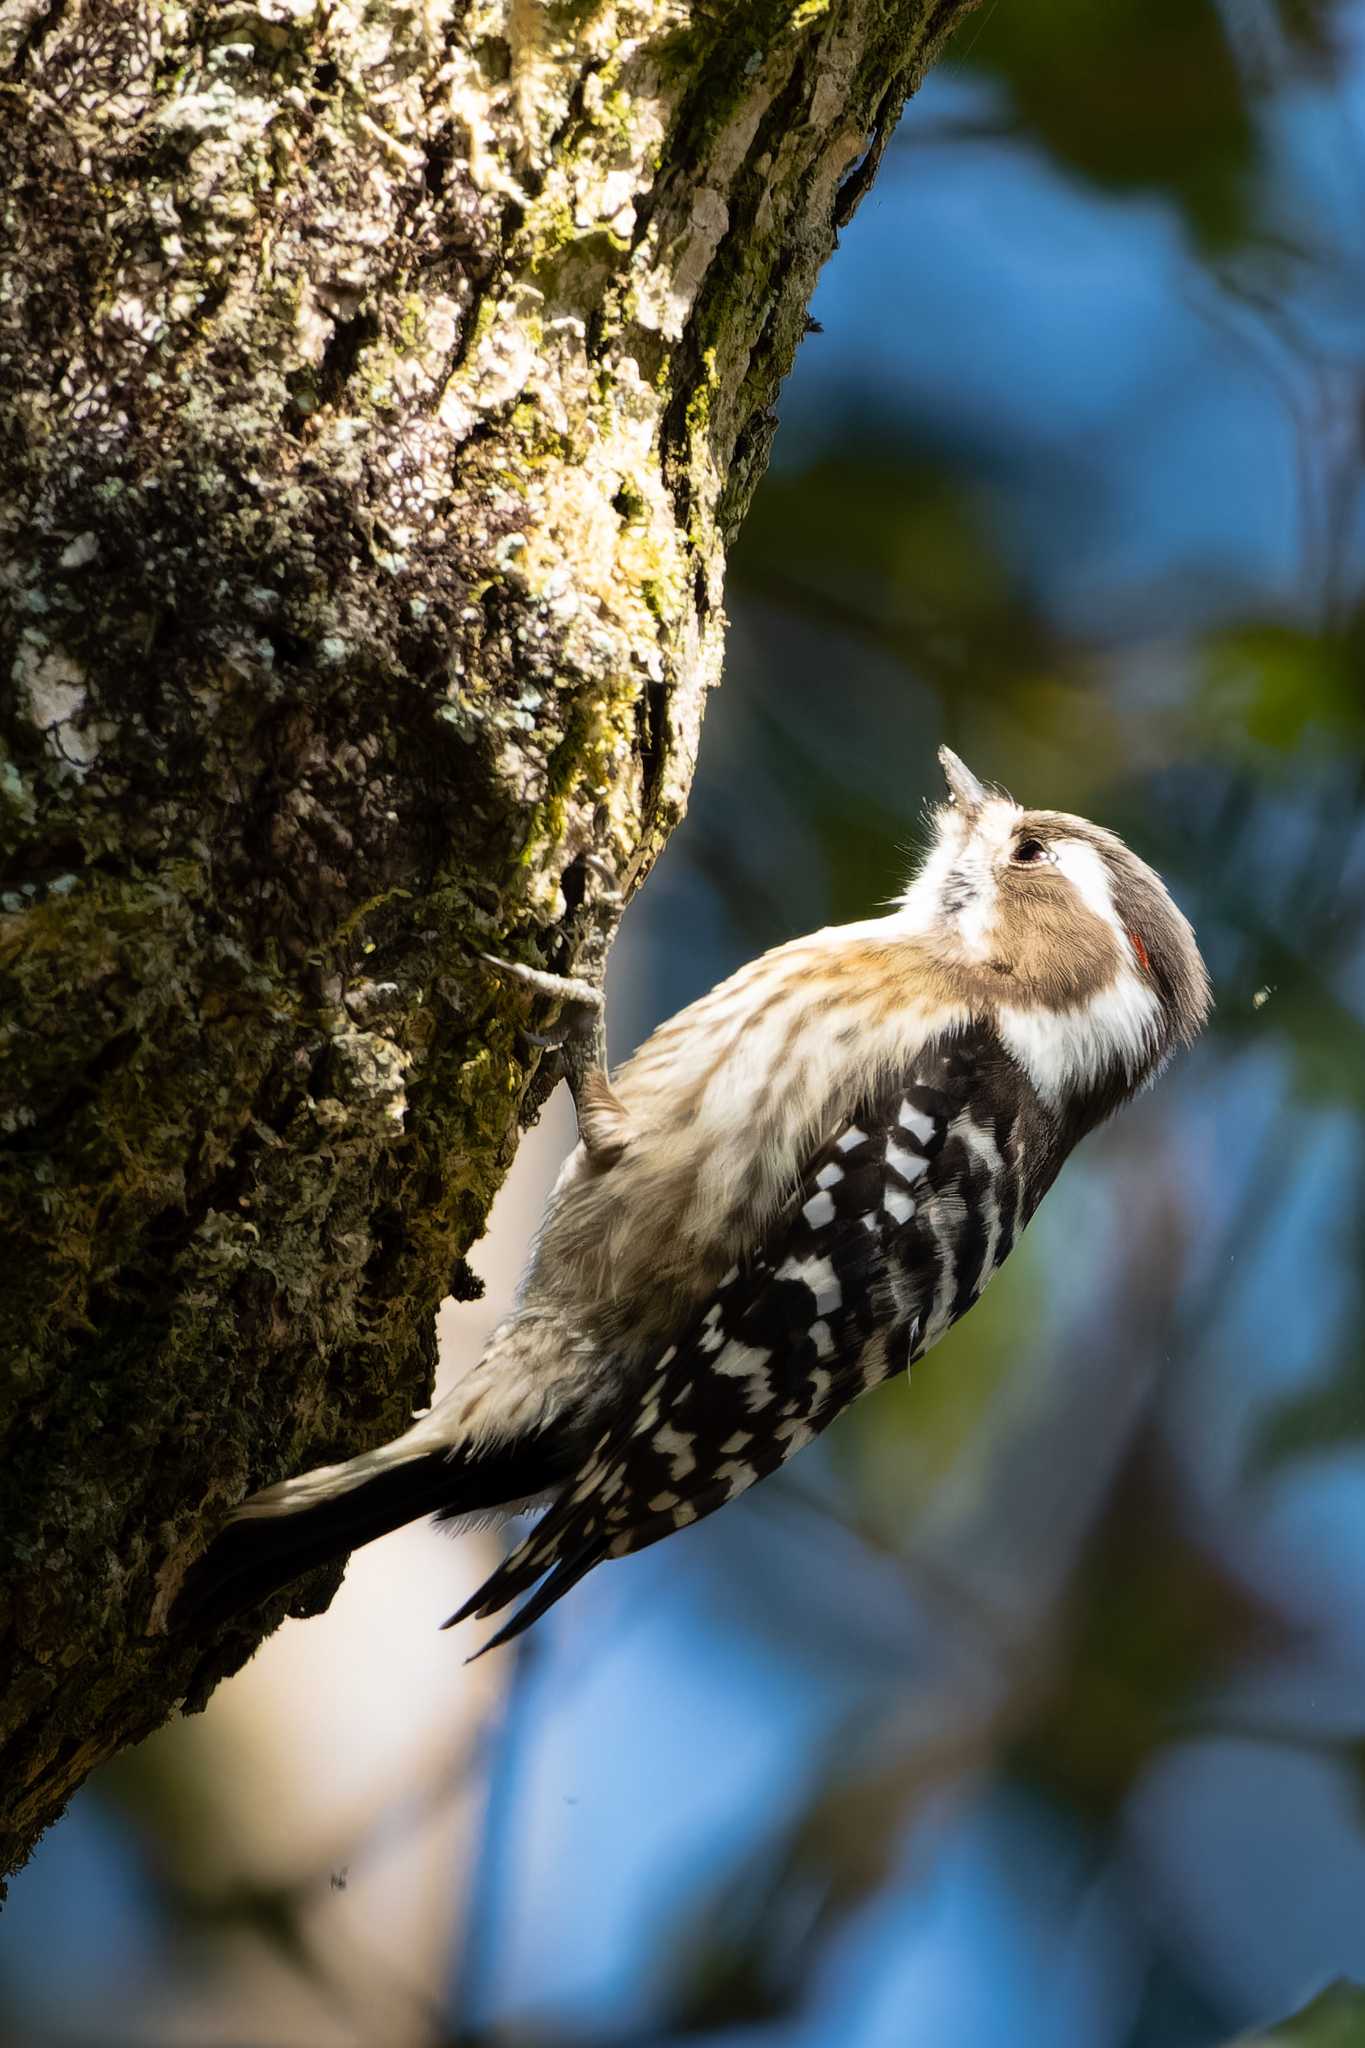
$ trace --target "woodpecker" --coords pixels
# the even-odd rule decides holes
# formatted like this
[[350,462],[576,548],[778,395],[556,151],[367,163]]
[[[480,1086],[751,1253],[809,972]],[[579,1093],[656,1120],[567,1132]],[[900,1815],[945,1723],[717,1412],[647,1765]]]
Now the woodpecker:
[[[308,1570],[423,1514],[447,1521],[541,1505],[541,1519],[447,1624],[498,1613],[530,1594],[485,1648],[519,1635],[601,1560],[635,1552],[709,1514],[785,1463],[860,1395],[915,1363],[970,1308],[1006,1257],[1076,1143],[1160,1074],[1175,1049],[1195,1038],[1210,1008],[1210,984],[1192,930],[1155,873],[1112,832],[1064,812],[1024,809],[941,749],[948,798],[931,811],[931,846],[890,914],[800,937],[756,959],[665,1024],[611,1077],[598,1065],[576,1077],[580,1139],[552,1190],[516,1303],[467,1377],[391,1444],[262,1490],[246,1500],[189,1575],[176,1612],[203,1625],[254,1605]],[[512,968],[533,986],[595,1002],[595,990]]]

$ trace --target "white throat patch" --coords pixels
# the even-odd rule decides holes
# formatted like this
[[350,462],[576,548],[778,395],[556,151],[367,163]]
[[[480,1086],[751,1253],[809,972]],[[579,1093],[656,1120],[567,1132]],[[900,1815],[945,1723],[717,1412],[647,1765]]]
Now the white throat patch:
[[1051,1105],[1099,1083],[1116,1063],[1130,1080],[1151,1060],[1158,1038],[1160,1002],[1156,992],[1126,965],[1113,982],[1081,1005],[1066,1011],[1001,1007],[998,1014],[1002,1043],[1028,1074],[1040,1096]]

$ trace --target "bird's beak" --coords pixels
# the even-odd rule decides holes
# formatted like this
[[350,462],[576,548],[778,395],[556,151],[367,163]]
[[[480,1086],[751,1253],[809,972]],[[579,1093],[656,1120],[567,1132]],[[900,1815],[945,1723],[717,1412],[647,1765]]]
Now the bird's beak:
[[954,752],[946,746],[941,746],[937,752],[953,801],[965,811],[975,811],[987,801],[987,793],[984,787]]

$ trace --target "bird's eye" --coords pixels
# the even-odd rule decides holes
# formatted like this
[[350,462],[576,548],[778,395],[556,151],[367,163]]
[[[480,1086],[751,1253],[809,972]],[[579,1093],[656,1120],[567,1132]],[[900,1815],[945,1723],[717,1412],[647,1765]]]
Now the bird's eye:
[[1023,836],[1015,843],[1011,858],[1016,865],[1030,866],[1043,863],[1049,858],[1048,847],[1039,839],[1032,836]]

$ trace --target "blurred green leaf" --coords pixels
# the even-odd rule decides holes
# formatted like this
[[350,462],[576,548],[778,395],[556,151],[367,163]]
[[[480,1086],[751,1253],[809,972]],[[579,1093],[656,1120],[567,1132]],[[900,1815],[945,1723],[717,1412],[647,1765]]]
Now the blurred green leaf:
[[869,914],[869,890],[894,878],[897,886],[905,865],[903,850],[907,827],[905,814],[880,805],[863,790],[851,804],[848,790],[831,777],[826,764],[802,743],[804,735],[761,703],[754,707],[755,727],[763,736],[769,770],[783,787],[810,836],[819,843],[823,854],[833,921],[852,920]]
[[1191,706],[1192,723],[1229,752],[1248,745],[1284,753],[1297,752],[1309,738],[1326,748],[1347,741],[1357,748],[1365,736],[1365,709],[1360,686],[1362,654],[1358,627],[1350,638],[1319,635],[1268,622],[1252,622],[1210,637],[1206,644],[1203,683]]
[[1294,1460],[1359,1445],[1365,1438],[1365,1356],[1356,1355],[1328,1383],[1312,1387],[1276,1407],[1254,1438],[1247,1464],[1253,1477]]
[[959,59],[1004,81],[1018,116],[1056,158],[1100,187],[1118,192],[1163,189],[1178,203],[1198,242],[1211,251],[1241,240],[1251,224],[1253,133],[1241,80],[1215,0],[1055,0],[1044,10],[999,5],[988,11],[978,33],[963,36]]
[[1111,1820],[1157,1752],[1178,1737],[1193,1706],[1243,1662],[1287,1647],[1293,1632],[1272,1603],[1197,1539],[1182,1509],[1176,1476],[1157,1441],[1141,1439],[1112,1493],[1066,1600],[1072,1639],[1058,1659],[1055,1680],[1014,1748],[1014,1768],[1065,1809],[1101,1824]]
[[919,679],[974,702],[1007,696],[1026,686],[1046,685],[1078,651],[1036,610],[1022,582],[1009,573],[969,476],[905,450],[891,460],[884,445],[766,479],[731,561],[731,588],[784,607],[795,616],[875,643]]
[[1323,1992],[1299,2013],[1269,2031],[1239,2038],[1235,2048],[1365,2048],[1365,1989],[1344,1979]]

